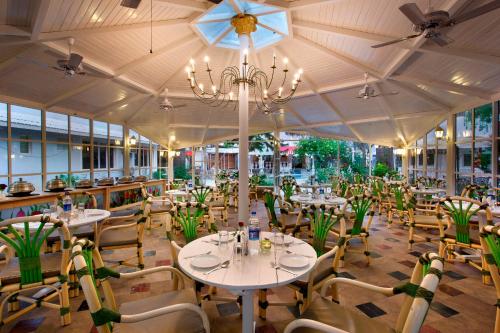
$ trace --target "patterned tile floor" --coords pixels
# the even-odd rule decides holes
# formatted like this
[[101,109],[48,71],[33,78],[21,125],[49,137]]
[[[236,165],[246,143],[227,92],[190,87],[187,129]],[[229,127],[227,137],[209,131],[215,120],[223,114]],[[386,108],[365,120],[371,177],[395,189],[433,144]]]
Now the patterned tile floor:
[[[442,280],[421,332],[493,332],[496,298],[493,286],[482,285],[480,272],[464,264],[452,264],[447,262]],[[341,271],[343,276],[387,287],[399,285],[407,280],[419,255],[423,252],[438,249],[435,244],[423,243],[415,244],[413,251],[407,252],[407,231],[397,225],[387,228],[384,218],[375,217],[370,233],[371,265],[367,265],[363,255],[347,251],[345,266]],[[0,328],[1,332],[21,333],[34,332],[72,332],[81,333],[97,332],[92,324],[86,303],[81,292],[80,296],[71,299],[72,325],[60,327],[56,310],[38,309],[10,324]],[[344,287],[340,290],[341,304],[366,315],[393,325],[397,318],[403,295],[387,297],[382,295],[369,293],[358,288]],[[118,302],[120,303],[158,294],[171,289],[169,278],[161,274],[156,274],[145,278],[140,278],[129,281],[114,281],[112,285]],[[212,332],[240,332],[241,320],[237,303],[204,302],[203,307],[210,317]],[[144,241],[146,267],[151,267],[171,264],[168,242],[160,230],[156,228]],[[257,320],[257,333],[282,332],[287,323],[293,320],[297,310],[292,307],[269,307],[267,321]],[[287,287],[269,291],[269,300],[290,300],[293,296]],[[102,257],[115,260],[119,254],[125,257],[134,252],[121,250],[113,252],[109,251]],[[255,206],[261,221],[262,227],[266,227],[267,219],[262,202]],[[235,226],[236,216],[234,210],[230,208],[230,223]],[[120,271],[127,272],[134,269],[121,267]],[[227,292],[219,290],[220,295],[231,295]]]

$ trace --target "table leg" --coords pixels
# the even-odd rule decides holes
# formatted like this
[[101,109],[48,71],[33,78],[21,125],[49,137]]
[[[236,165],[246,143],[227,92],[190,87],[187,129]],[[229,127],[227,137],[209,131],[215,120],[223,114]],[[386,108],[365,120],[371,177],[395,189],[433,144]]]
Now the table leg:
[[254,333],[254,309],[253,298],[254,290],[245,290],[241,293],[242,297],[242,305],[243,309],[242,314],[242,333]]

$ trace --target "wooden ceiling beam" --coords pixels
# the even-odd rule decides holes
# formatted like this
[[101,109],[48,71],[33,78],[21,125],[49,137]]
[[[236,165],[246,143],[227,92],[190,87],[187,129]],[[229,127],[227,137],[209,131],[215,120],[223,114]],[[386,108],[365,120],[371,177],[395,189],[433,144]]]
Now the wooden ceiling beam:
[[193,11],[200,12],[204,12],[212,6],[210,4],[197,1],[193,0],[155,0],[155,3],[160,4],[168,5],[169,7],[173,7],[185,9],[189,9]]
[[419,77],[412,75],[399,75],[397,76],[393,76],[392,79],[399,81],[416,84],[420,84],[425,85],[449,92],[468,96],[477,97],[486,100],[490,100],[494,93],[480,88],[469,86],[448,82],[432,79]]
[[38,41],[44,25],[47,18],[49,9],[51,2],[51,0],[40,0],[38,3],[38,7],[36,11],[35,18],[34,22],[33,23],[31,31],[31,40],[34,41]]
[[386,96],[384,96],[384,91],[381,84],[377,83],[374,84],[377,88],[380,94],[380,96],[376,99],[378,103],[381,108],[387,115],[392,125],[395,129],[398,137],[402,142],[404,146],[407,146],[407,142],[406,137],[403,130],[399,123],[393,116],[393,108],[390,104],[390,103],[386,98]]
[[[41,32],[39,35],[39,41],[44,42],[63,39],[71,37],[76,38],[86,37],[98,34],[101,34],[117,32],[123,32],[140,29],[150,28],[150,22],[107,26],[102,27],[72,30],[48,32]],[[162,27],[172,27],[186,25],[186,26],[191,22],[191,17],[186,18],[182,18],[169,20],[153,21],[153,28]]]
[[4,25],[0,25],[0,35],[3,36],[8,36],[27,37],[31,37],[31,31],[26,27],[18,26],[3,24]]
[[291,10],[296,10],[303,9],[309,7],[321,5],[333,4],[345,1],[346,0],[298,0],[289,3],[288,8]]

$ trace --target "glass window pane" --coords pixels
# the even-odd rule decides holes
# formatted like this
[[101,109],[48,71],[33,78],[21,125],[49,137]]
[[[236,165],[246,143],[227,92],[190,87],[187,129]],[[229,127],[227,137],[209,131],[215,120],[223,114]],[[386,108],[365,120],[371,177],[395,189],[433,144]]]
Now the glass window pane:
[[0,175],[7,175],[8,173],[8,145],[7,141],[1,141],[0,139]]
[[12,152],[11,157],[13,170],[12,171],[13,174],[17,174],[40,173],[41,175],[42,169],[42,158],[41,142],[17,142],[13,141],[12,144]]
[[150,141],[151,140],[146,137],[142,136],[140,136],[140,140],[141,144],[143,147],[148,146],[149,146]]
[[15,105],[11,105],[11,124],[12,138],[16,139],[33,140],[41,140],[41,112],[40,110],[23,107]]
[[93,130],[94,144],[107,145],[108,145],[108,124],[105,122],[97,121],[93,121]]
[[434,147],[430,147],[426,152],[427,166],[427,171],[433,173],[435,169],[435,149]]
[[434,129],[427,133],[427,146],[429,146],[434,145],[436,141],[435,134],[435,129]]
[[436,166],[437,170],[444,171],[446,170],[447,166],[447,151],[446,146],[444,147],[440,147],[442,146],[438,147],[437,152]]
[[150,156],[150,152],[149,148],[144,148],[142,149],[141,150],[141,166],[143,167],[148,166],[150,165],[150,161],[149,156]]
[[422,167],[423,169],[423,159],[424,161],[423,154],[424,150],[422,148],[418,148],[416,149],[417,157],[417,168],[421,169]]
[[458,174],[456,175],[455,184],[455,193],[458,195],[460,195],[463,190],[467,185],[471,184],[471,177],[467,175],[462,175]]
[[467,144],[456,144],[456,171],[461,173],[470,174],[472,169],[471,167],[472,165],[471,144],[469,143],[465,143]]
[[46,156],[47,172],[68,172],[68,145],[66,144],[47,143],[46,150]]
[[98,146],[94,146],[94,162],[93,160],[94,165],[94,169],[106,169],[108,164],[107,162],[108,158],[107,151],[107,147]]
[[459,112],[456,116],[456,134],[457,140],[463,141],[467,141],[472,139],[472,111],[469,111],[471,110],[460,113]]
[[89,136],[90,134],[90,123],[89,119],[82,118],[73,116],[72,115],[70,119],[71,133],[71,137],[72,143],[79,143],[90,144]]
[[7,138],[8,134],[7,123],[7,104],[1,103],[0,104],[0,138]]
[[411,169],[415,168],[416,160],[416,158],[415,149],[410,149],[408,150],[409,158],[409,168]]
[[110,162],[110,168],[122,169],[123,168],[124,158],[124,153],[122,148],[117,148],[111,147],[110,150],[110,157],[111,155]]
[[490,141],[484,141],[480,142],[476,142],[474,145],[474,172],[476,176],[479,176],[486,173],[487,174],[491,173],[492,157],[492,146]]
[[137,167],[139,166],[138,157],[138,149],[132,149],[131,147],[129,155],[129,166],[132,167]]
[[74,145],[71,150],[71,167],[72,171],[86,170],[90,169],[90,147],[88,146]]
[[46,112],[46,140],[49,141],[59,142],[63,142],[68,143],[68,116],[63,114],[48,112]]
[[489,103],[474,109],[475,134],[475,138],[487,138],[491,137],[492,133],[492,105],[493,104]]
[[423,138],[422,138],[418,140],[417,139],[416,146],[419,147],[423,147]]
[[103,179],[104,178],[108,178],[108,171],[106,170],[95,170],[94,172],[94,176],[95,180]]
[[123,141],[123,126],[115,124],[110,124],[109,129],[110,133],[110,144],[114,146],[123,146],[124,142]]
[[111,170],[110,175],[110,176],[115,178],[116,179],[117,179],[124,176],[124,172],[123,169],[120,169],[116,170]]

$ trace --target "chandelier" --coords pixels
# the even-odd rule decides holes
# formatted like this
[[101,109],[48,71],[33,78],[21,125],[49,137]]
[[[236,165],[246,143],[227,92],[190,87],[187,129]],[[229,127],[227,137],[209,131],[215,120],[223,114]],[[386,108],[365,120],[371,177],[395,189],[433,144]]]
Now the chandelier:
[[[224,107],[232,101],[237,101],[240,89],[249,90],[249,99],[256,103],[257,109],[265,113],[270,113],[274,105],[281,105],[287,103],[292,98],[301,82],[301,77],[304,72],[300,69],[290,78],[288,66],[288,58],[283,58],[283,66],[280,70],[276,64],[276,55],[273,55],[272,64],[269,75],[263,70],[253,65],[248,63],[248,47],[242,50],[243,56],[239,66],[232,66],[224,68],[218,77],[213,75],[213,70],[210,66],[210,60],[208,56],[204,56],[205,70],[208,76],[207,86],[197,78],[197,72],[194,59],[190,59],[189,64],[186,68],[187,79],[194,94],[202,102],[215,107]],[[256,17],[248,14],[244,14],[233,17],[232,24],[238,32],[238,27],[241,22],[247,20],[254,20],[254,25],[257,21]],[[278,78],[278,72],[281,72],[281,78]],[[237,104],[234,104],[235,109]],[[290,80],[289,84],[286,83]]]

